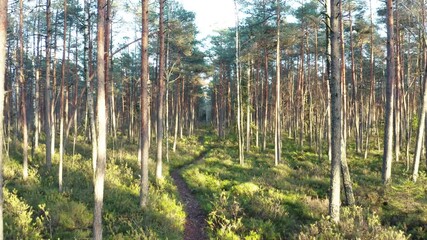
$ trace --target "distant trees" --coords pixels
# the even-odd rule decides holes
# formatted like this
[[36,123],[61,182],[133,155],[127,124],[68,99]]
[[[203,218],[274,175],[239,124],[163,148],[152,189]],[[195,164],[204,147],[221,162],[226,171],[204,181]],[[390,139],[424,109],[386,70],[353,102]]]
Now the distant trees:
[[[73,0],[47,0],[27,1],[19,0],[14,3],[6,45],[4,74],[11,80],[3,83],[7,93],[4,104],[4,145],[7,154],[13,142],[22,141],[22,176],[24,180],[30,176],[33,159],[28,151],[37,156],[39,144],[44,147],[47,169],[58,167],[59,192],[66,189],[67,160],[64,156],[70,130],[74,128],[73,145],[82,139],[92,143],[92,159],[96,198],[96,235],[99,239],[102,201],[102,184],[105,172],[107,139],[110,135],[115,149],[117,141],[135,142],[140,138],[141,168],[139,205],[148,206],[148,188],[150,184],[148,170],[150,142],[155,142],[156,178],[162,178],[164,152],[169,150],[165,141],[171,140],[172,152],[177,149],[178,139],[193,133],[198,124],[210,122],[221,139],[231,134],[239,145],[239,163],[244,164],[244,152],[274,150],[274,164],[285,164],[281,136],[293,139],[303,152],[308,147],[315,148],[320,164],[329,165],[329,156],[332,164],[331,197],[331,217],[338,219],[340,181],[343,181],[347,205],[354,204],[350,174],[345,152],[354,145],[357,154],[368,159],[373,149],[383,149],[383,182],[390,183],[392,156],[398,161],[404,158],[407,171],[412,170],[412,179],[416,180],[421,167],[425,119],[426,83],[425,0],[387,1],[387,8],[381,6],[378,12],[379,21],[375,23],[374,8],[367,14],[366,1],[320,1],[307,0],[295,7],[284,1],[273,0],[253,1],[235,1],[237,19],[240,13],[245,13],[232,28],[222,30],[211,38],[212,49],[203,53],[196,38],[195,14],[184,9],[177,1],[158,0],[149,13],[149,2],[144,0],[136,7],[130,4],[117,5],[105,0],[80,2]],[[136,33],[142,32],[142,36],[126,36],[119,45],[113,26],[119,26],[121,20],[116,14],[119,9],[139,13],[140,6],[143,14],[134,27]],[[325,8],[324,4],[334,7],[333,18],[323,22]],[[55,137],[59,134],[59,159],[54,159]],[[387,39],[379,33],[380,24],[387,26]],[[387,64],[381,60],[386,57],[383,44],[387,40]],[[417,134],[414,156],[412,150],[415,130]],[[295,21],[287,21],[284,16],[293,15]],[[331,54],[329,47],[330,40],[333,45]],[[97,98],[93,96],[96,83]]]

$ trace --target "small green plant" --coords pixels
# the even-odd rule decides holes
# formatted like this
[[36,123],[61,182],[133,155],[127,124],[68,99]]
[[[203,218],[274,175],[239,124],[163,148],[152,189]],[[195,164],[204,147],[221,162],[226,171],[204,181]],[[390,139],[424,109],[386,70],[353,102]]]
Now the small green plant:
[[213,202],[213,211],[210,212],[207,221],[210,229],[215,229],[214,235],[221,239],[238,239],[239,234],[243,227],[242,220],[243,216],[242,213],[242,209],[236,199],[230,200],[230,195],[226,192],[222,192],[218,197],[218,201]]
[[12,193],[6,189],[4,189],[4,200],[5,198],[4,207],[5,211],[4,212],[4,235],[5,239],[27,239],[30,235],[32,239],[42,239],[42,232],[43,226],[42,222],[40,218],[33,218],[34,212],[32,208],[21,199],[17,195],[17,191],[12,189]]

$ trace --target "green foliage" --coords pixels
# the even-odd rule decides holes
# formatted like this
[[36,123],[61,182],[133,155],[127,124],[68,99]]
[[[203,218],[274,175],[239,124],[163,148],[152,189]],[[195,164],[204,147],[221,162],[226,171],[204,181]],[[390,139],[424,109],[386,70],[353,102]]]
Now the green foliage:
[[[294,186],[289,184],[290,180],[291,168],[284,166],[273,167],[274,161],[269,161],[273,157],[269,154],[252,153],[247,155],[245,165],[238,165],[237,160],[238,153],[232,141],[224,140],[219,148],[214,148],[208,152],[203,161],[189,167],[183,171],[183,176],[198,198],[202,206],[209,214],[210,234],[212,238],[223,239],[273,239],[288,238],[298,231],[300,225],[305,222],[311,222],[316,218],[311,214],[307,199],[311,199],[306,195],[289,192]],[[315,213],[323,211],[317,210]]]
[[242,220],[242,210],[239,204],[236,199],[230,200],[230,194],[225,192],[221,192],[217,199],[219,199],[213,203],[213,210],[209,214],[207,221],[210,228],[215,231],[214,235],[220,239],[239,239],[243,227]]
[[27,204],[21,199],[18,197],[16,189],[11,192],[7,189],[3,189],[4,193],[4,235],[5,239],[42,239],[42,218],[33,218],[34,214],[33,208]]
[[245,165],[239,165],[236,141],[226,139],[221,141],[219,147],[213,147],[201,162],[190,166],[183,171],[183,176],[198,198],[203,208],[209,215],[209,233],[212,238],[221,239],[294,239],[299,237],[305,239],[344,239],[385,239],[407,239],[409,235],[416,239],[426,239],[427,205],[425,194],[427,185],[425,176],[421,173],[417,185],[410,181],[410,175],[404,172],[405,167],[403,163],[394,164],[394,171],[404,173],[403,177],[397,173],[391,188],[386,189],[382,186],[380,173],[381,163],[381,153],[372,153],[370,158],[365,160],[354,152],[353,145],[349,145],[348,158],[353,179],[356,201],[363,207],[344,208],[342,214],[342,222],[337,225],[322,217],[328,214],[329,170],[329,161],[320,159],[310,148],[298,148],[291,139],[283,140],[283,164],[274,167],[272,150],[268,149],[264,152],[255,151],[245,154]]
[[[7,239],[88,239],[92,237],[93,205],[93,195],[91,147],[81,141],[76,146],[76,152],[75,156],[65,155],[64,162],[64,193],[58,193],[57,186],[58,158],[54,158],[52,169],[47,169],[44,165],[44,144],[34,150],[34,158],[30,160],[30,175],[27,181],[22,181],[22,164],[18,144],[12,146],[10,153],[10,158],[5,161],[5,235]],[[120,137],[113,143],[110,138],[109,144],[104,199],[103,219],[104,223],[104,235],[106,239],[182,239],[184,230],[185,214],[182,204],[179,200],[177,190],[170,177],[168,171],[169,166],[165,163],[165,179],[161,182],[155,182],[154,176],[150,176],[150,185],[149,208],[144,210],[139,207],[139,194],[140,168],[137,158],[137,145],[128,143]],[[177,151],[171,155],[171,168],[182,166],[190,162],[204,150],[196,136],[179,140]],[[150,173],[154,172],[155,163],[150,161]],[[72,152],[69,144],[67,154]],[[179,161],[174,159],[179,156]],[[185,147],[189,145],[193,148]]]
[[324,217],[314,224],[312,224],[299,234],[298,239],[302,240],[309,239],[392,239],[401,240],[410,239],[403,232],[392,227],[386,227],[382,226],[378,215],[370,212],[358,206],[342,208],[341,218],[339,223],[335,223],[328,218],[330,217]]

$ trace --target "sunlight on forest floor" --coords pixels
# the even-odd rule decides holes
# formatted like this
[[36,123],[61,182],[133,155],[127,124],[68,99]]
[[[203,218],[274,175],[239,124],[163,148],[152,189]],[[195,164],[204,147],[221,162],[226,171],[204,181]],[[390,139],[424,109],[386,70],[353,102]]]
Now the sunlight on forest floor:
[[[391,239],[403,239],[408,236],[415,239],[425,239],[427,219],[426,176],[422,174],[416,184],[411,181],[403,162],[395,163],[393,184],[385,190],[382,186],[380,173],[381,155],[373,154],[366,160],[349,149],[348,156],[358,207],[342,209],[342,222],[338,225],[330,223],[327,218],[329,182],[329,163],[325,156],[321,159],[308,147],[298,148],[292,139],[284,139],[283,144],[283,163],[274,167],[273,150],[269,148],[265,153],[255,148],[245,155],[245,165],[239,165],[237,147],[233,139],[219,140],[211,135],[204,135],[204,147],[196,136],[183,139],[178,143],[177,153],[170,152],[170,164],[165,163],[165,181],[155,184],[154,175],[150,175],[150,207],[142,212],[138,205],[140,168],[137,161],[137,146],[119,138],[110,144],[105,190],[104,209],[104,232],[109,239],[182,239],[186,215],[176,189],[169,175],[170,170],[184,166],[182,174],[208,216],[208,232],[213,239],[311,239],[315,237],[332,238]],[[52,169],[48,170],[44,165],[44,144],[37,149],[30,163],[30,178],[23,183],[20,150],[19,144],[12,144],[5,168],[5,238],[79,238],[91,238],[93,207],[92,167],[90,144],[77,144],[75,156],[66,155],[64,173],[64,193],[59,193],[57,189],[57,154]],[[206,149],[210,149],[202,161],[185,166]],[[150,162],[150,173],[154,173],[154,161]],[[67,153],[72,152],[70,145]]]

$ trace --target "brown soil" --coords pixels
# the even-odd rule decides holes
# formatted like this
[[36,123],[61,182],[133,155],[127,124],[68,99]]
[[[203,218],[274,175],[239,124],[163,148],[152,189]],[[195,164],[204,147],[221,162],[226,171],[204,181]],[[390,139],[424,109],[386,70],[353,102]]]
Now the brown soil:
[[[186,220],[184,234],[184,240],[201,240],[208,239],[207,235],[205,231],[206,225],[206,215],[201,208],[200,205],[184,180],[181,175],[181,168],[172,171],[171,176],[174,180],[175,184],[177,187],[181,200],[184,204],[186,215]],[[204,151],[193,162],[201,161],[208,151]]]

